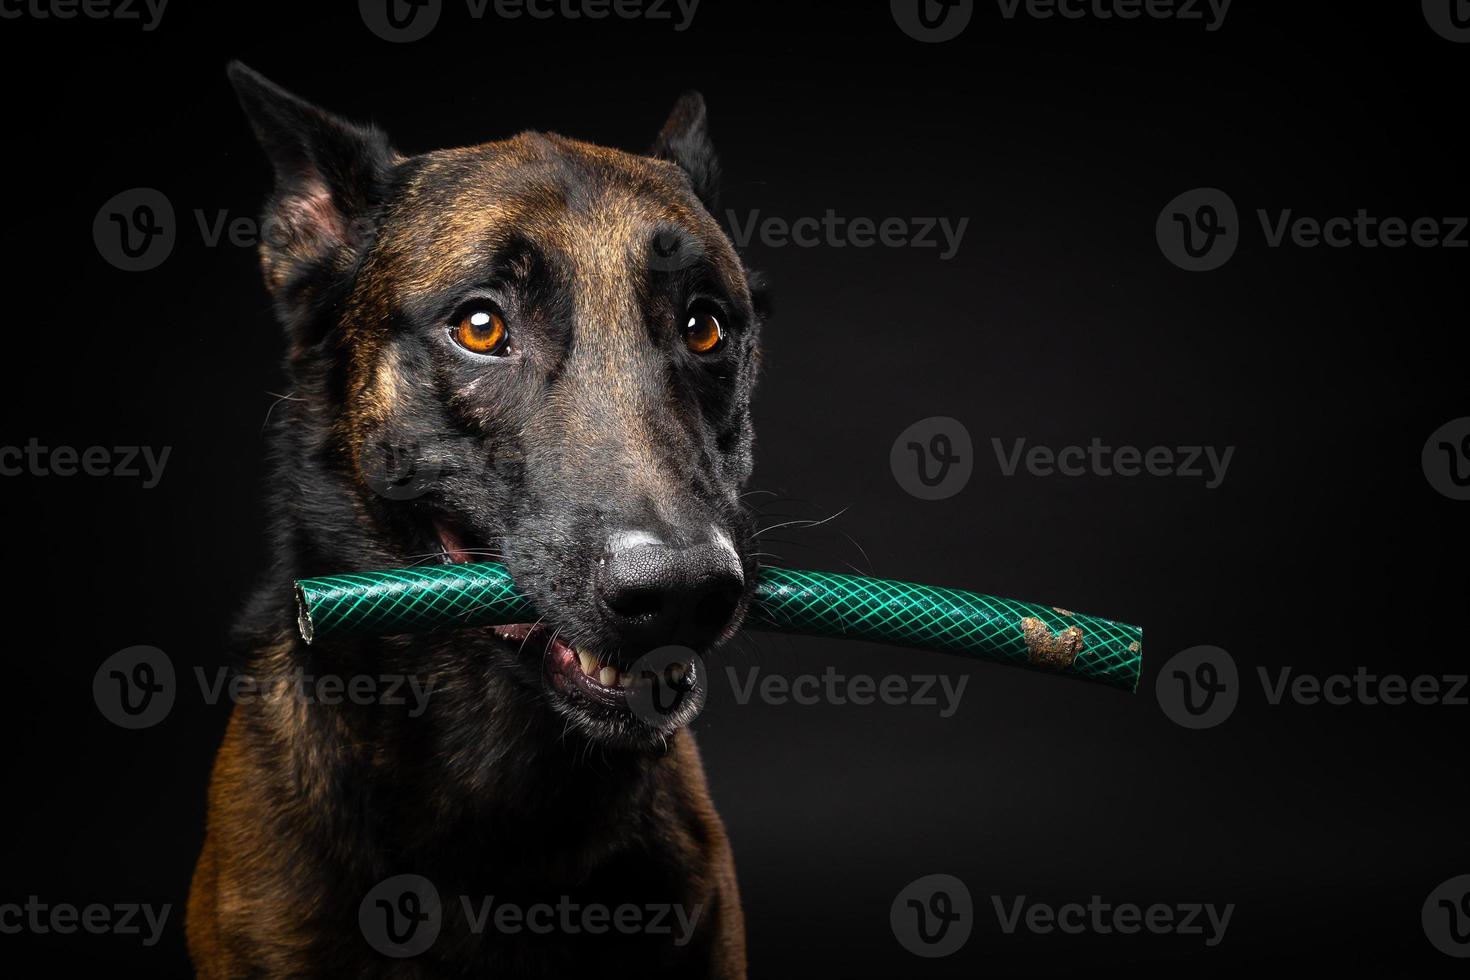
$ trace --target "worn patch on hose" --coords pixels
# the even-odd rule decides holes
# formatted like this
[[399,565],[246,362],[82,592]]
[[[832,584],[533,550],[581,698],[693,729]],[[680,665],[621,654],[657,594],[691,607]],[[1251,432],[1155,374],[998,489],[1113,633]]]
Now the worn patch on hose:
[[1021,621],[1030,663],[1037,666],[1059,669],[1070,667],[1083,647],[1083,633],[1080,627],[1073,626],[1055,634],[1039,618],[1025,616]]

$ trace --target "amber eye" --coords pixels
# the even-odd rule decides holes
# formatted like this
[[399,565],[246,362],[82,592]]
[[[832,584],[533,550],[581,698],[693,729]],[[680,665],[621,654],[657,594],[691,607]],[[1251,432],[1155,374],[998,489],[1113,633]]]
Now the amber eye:
[[691,312],[685,328],[685,338],[688,348],[696,354],[709,354],[721,347],[725,338],[724,329],[714,313],[706,311]]
[[508,338],[508,332],[502,315],[494,310],[482,307],[474,307],[464,312],[453,332],[454,338],[459,345],[476,354],[491,355],[503,352]]

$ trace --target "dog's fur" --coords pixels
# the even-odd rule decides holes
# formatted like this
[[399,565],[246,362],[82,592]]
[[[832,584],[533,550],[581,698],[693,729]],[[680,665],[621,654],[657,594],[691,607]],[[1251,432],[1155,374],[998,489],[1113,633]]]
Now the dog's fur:
[[[273,698],[237,703],[212,774],[206,838],[189,897],[187,935],[201,978],[314,976],[737,977],[745,975],[743,922],[728,838],[711,803],[693,737],[684,729],[661,731],[581,705],[547,687],[541,660],[481,628],[414,638],[304,643],[295,635],[292,578],[416,563],[442,550],[434,529],[448,526],[477,553],[501,560],[561,633],[622,663],[629,657],[593,610],[588,583],[607,533],[653,521],[673,530],[715,526],[730,536],[751,584],[750,524],[738,495],[751,467],[750,399],[757,362],[760,293],[712,216],[717,172],[698,95],[685,95],[646,157],[532,132],[487,145],[401,156],[378,131],[338,120],[236,64],[230,76],[277,176],[260,248],[265,281],[286,331],[289,396],[273,409],[271,443],[275,562],[237,629],[238,654],[265,685],[295,675],[412,676],[433,691],[421,716],[394,705]],[[677,946],[670,935],[471,930],[460,896],[475,904],[680,905],[700,916],[691,942]],[[443,901],[442,930],[429,950],[394,960],[371,948],[359,926],[359,906],[376,883],[402,873],[430,880]],[[466,298],[489,294],[506,312],[519,354],[494,365],[452,346],[445,325]],[[694,301],[716,303],[729,328],[726,347],[713,359],[695,359],[680,341],[680,319]],[[374,460],[388,444],[433,476],[406,495],[378,483]],[[720,635],[734,631],[748,595]]]

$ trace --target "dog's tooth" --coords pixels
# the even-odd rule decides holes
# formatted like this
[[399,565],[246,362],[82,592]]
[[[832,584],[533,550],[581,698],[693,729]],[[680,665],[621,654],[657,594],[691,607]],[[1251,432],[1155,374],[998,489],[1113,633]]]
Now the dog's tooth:
[[598,664],[596,658],[590,653],[583,651],[578,651],[581,667],[585,675],[592,677],[597,676],[598,670]]
[[681,663],[674,663],[668,669],[668,673],[671,680],[676,684],[682,682],[686,671],[685,665]]
[[626,689],[631,687],[633,683],[633,676],[629,673],[621,673],[620,671],[618,678],[618,683],[619,687]]
[[619,673],[614,667],[603,667],[598,677],[599,683],[606,687],[613,687],[618,686],[619,678]]

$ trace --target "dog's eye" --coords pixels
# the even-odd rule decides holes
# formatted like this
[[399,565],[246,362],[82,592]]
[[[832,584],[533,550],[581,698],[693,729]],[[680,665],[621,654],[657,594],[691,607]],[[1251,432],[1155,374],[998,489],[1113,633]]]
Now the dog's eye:
[[503,316],[497,311],[484,307],[474,307],[464,310],[453,332],[454,339],[461,346],[474,353],[484,355],[494,355],[504,352],[509,335]]
[[724,329],[719,319],[713,312],[696,310],[690,313],[685,329],[685,341],[689,349],[698,355],[710,354],[722,346],[725,339]]

